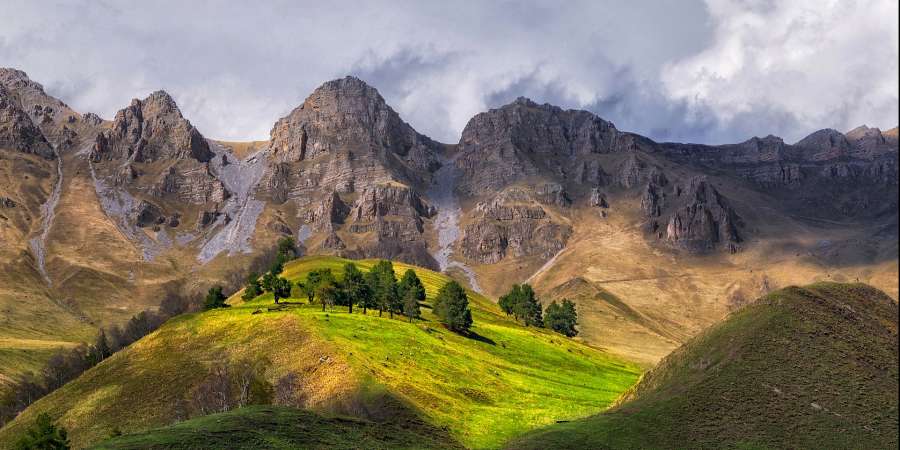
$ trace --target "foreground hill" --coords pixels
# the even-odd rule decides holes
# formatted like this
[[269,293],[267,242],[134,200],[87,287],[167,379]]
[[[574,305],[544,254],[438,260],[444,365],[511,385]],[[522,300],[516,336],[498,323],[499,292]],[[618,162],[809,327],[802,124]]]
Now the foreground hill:
[[[637,380],[639,368],[587,346],[546,331],[522,327],[505,317],[489,299],[470,292],[475,334],[468,338],[448,331],[434,321],[427,304],[448,278],[435,272],[414,267],[427,289],[425,320],[414,323],[356,311],[349,315],[343,307],[323,312],[318,305],[305,305],[295,298],[280,310],[272,310],[271,293],[244,304],[237,295],[230,300],[233,307],[178,317],[35,404],[0,431],[0,447],[7,447],[40,412],[48,412],[67,428],[74,444],[81,448],[106,438],[115,430],[131,433],[171,424],[181,417],[199,415],[189,407],[193,396],[217,364],[247,361],[260,366],[264,392],[289,374],[295,374],[296,405],[319,413],[348,415],[386,423],[416,419],[448,431],[448,444],[479,448],[496,447],[520,433],[561,420],[571,420],[601,411]],[[288,264],[283,275],[293,281],[302,280],[311,269],[328,267],[339,274],[347,260],[330,257],[309,257]],[[359,261],[358,265],[366,271],[375,261]],[[395,263],[398,273],[412,267]]]
[[700,335],[663,360],[623,397],[618,406],[606,413],[583,420],[551,426],[512,443],[511,448],[726,448],[896,448],[898,441],[898,305],[879,290],[860,284],[818,283],[803,288],[791,287],[777,291],[730,315],[725,321]]
[[393,423],[381,423],[345,417],[323,417],[314,413],[288,407],[270,406],[250,406],[236,410],[197,418],[166,427],[112,439],[95,446],[95,450],[154,449],[221,449],[299,448],[314,449],[437,449],[460,448],[444,431],[418,421],[408,421],[401,424]]

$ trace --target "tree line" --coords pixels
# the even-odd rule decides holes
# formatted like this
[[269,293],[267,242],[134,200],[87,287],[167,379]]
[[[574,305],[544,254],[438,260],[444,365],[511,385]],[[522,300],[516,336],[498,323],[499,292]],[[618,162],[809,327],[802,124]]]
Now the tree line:
[[[309,304],[319,303],[323,310],[337,306],[347,307],[348,313],[353,313],[354,306],[367,315],[369,310],[377,310],[380,317],[387,313],[391,319],[396,315],[404,316],[410,322],[421,318],[421,304],[426,298],[425,287],[414,270],[408,268],[398,280],[391,260],[380,260],[368,271],[362,272],[355,263],[349,262],[343,267],[343,276],[339,278],[330,268],[320,268],[310,271],[305,278],[293,284],[281,275],[289,254],[275,260],[269,270],[261,275],[255,272],[248,275],[242,296],[243,300],[250,301],[267,292],[272,293],[276,305],[285,299],[297,296],[305,296]],[[472,326],[472,318],[465,289],[455,281],[450,281],[438,290],[432,311],[449,330],[466,334]],[[210,290],[204,305],[206,309],[226,307],[225,298],[217,286]]]
[[541,303],[530,285],[526,284],[514,284],[508,293],[500,297],[498,303],[500,307],[508,316],[512,316],[517,321],[522,321],[525,326],[545,327],[568,337],[575,337],[578,333],[577,326],[577,315],[575,304],[566,298],[560,304],[553,300],[542,313]]

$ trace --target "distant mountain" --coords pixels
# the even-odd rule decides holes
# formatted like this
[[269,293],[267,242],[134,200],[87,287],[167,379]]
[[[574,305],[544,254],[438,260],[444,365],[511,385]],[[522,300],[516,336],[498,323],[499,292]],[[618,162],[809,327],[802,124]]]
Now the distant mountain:
[[898,445],[898,304],[882,292],[861,284],[820,283],[802,288],[790,287],[774,292],[729,316],[726,320],[694,338],[660,362],[608,412],[584,420],[551,426],[510,443],[510,448],[729,448],[892,448]]
[[[165,291],[204,291],[210,284],[238,280],[252,259],[269,250],[279,237],[294,236],[306,254],[392,258],[445,272],[494,297],[514,283],[528,280],[550,301],[555,288],[579,278],[608,292],[657,327],[647,335],[649,353],[634,356],[648,365],[746,300],[774,287],[837,278],[870,282],[897,297],[898,149],[896,132],[862,127],[846,133],[822,129],[792,146],[773,136],[722,146],[662,143],[623,130],[589,112],[563,109],[522,98],[471,118],[457,144],[438,144],[403,121],[374,88],[354,77],[328,81],[273,127],[268,143],[222,143],[205,138],[163,90],[133,101],[110,120],[74,111],[17,69],[0,69],[0,238],[9,243],[0,250],[0,308],[5,314],[0,339],[0,374],[7,378],[37,367],[56,348],[89,339],[98,327],[121,323],[140,310],[156,307]],[[609,319],[585,304],[582,326],[596,345],[621,330],[599,327]],[[29,355],[24,359],[3,357],[3,352]]]

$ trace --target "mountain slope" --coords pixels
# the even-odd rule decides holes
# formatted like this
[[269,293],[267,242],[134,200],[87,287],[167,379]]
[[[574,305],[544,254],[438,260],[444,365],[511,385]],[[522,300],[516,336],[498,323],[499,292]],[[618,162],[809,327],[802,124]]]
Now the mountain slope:
[[513,448],[571,448],[576,445],[597,448],[732,448],[892,448],[898,445],[898,305],[883,293],[863,284],[818,283],[804,288],[790,287],[772,293],[729,316],[726,320],[699,335],[667,357],[622,398],[613,410],[588,419],[549,427],[509,444]]
[[[452,437],[468,447],[495,447],[514,435],[561,419],[570,420],[600,411],[635,381],[640,371],[635,365],[545,330],[521,327],[505,317],[490,300],[470,292],[476,334],[467,338],[450,332],[436,323],[427,306],[423,309],[426,320],[410,324],[403,318],[378,317],[377,312],[347,314],[343,307],[323,313],[318,305],[300,305],[296,298],[282,310],[271,310],[271,293],[245,304],[233,296],[231,308],[178,317],[148,336],[96,366],[77,379],[34,404],[0,431],[0,446],[6,445],[43,410],[59,417],[77,446],[86,446],[108,436],[115,426],[127,433],[170,424],[175,419],[190,414],[190,397],[218,362],[237,363],[248,359],[268,365],[263,378],[270,386],[291,372],[299,377],[297,388],[300,406],[320,412],[337,413],[381,421],[413,416],[439,427],[447,427]],[[312,269],[328,267],[339,273],[346,260],[328,257],[308,257],[286,265],[285,276],[296,282]],[[429,302],[448,277],[425,269],[415,268],[425,285]],[[357,262],[364,270],[375,263],[369,260]],[[411,267],[395,264],[397,272]]]
[[112,439],[97,445],[93,449],[169,449],[244,449],[253,450],[267,448],[347,449],[437,449],[460,448],[446,432],[420,422],[408,421],[401,424],[381,423],[345,417],[325,417],[309,412],[287,407],[263,406],[251,406],[228,412],[200,417],[170,426],[141,433]]

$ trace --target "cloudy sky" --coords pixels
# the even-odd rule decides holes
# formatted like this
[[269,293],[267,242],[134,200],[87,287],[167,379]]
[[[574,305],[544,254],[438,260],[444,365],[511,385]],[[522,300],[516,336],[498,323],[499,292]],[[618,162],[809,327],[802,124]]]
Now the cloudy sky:
[[161,88],[174,95],[184,113],[206,136],[230,140],[266,139],[274,121],[296,107],[319,83],[352,73],[375,86],[404,119],[420,131],[444,142],[456,142],[467,121],[476,113],[523,96],[564,107],[589,109],[627,131],[636,131],[656,139],[712,143],[737,142],[755,135],[777,134],[792,142],[821,127],[847,130],[861,124],[890,129],[898,124],[898,2],[894,0],[775,0],[549,1],[254,1],[70,1],[0,0],[0,66],[18,67],[80,112],[94,111],[109,119],[131,99]]

